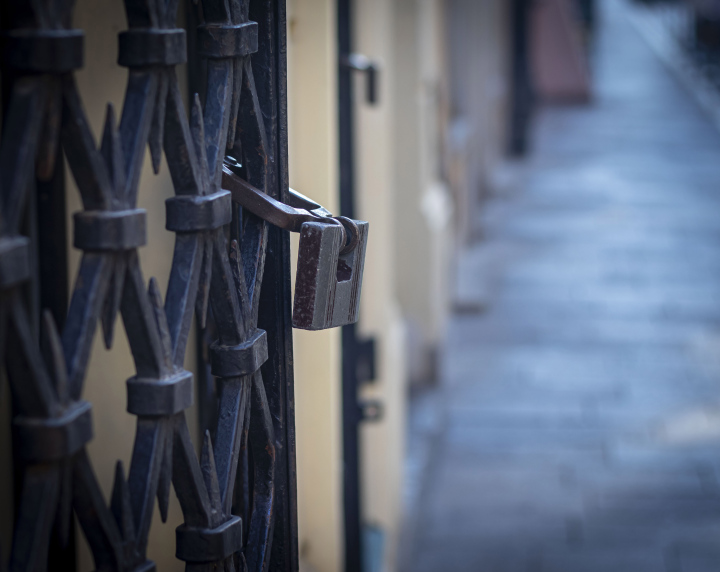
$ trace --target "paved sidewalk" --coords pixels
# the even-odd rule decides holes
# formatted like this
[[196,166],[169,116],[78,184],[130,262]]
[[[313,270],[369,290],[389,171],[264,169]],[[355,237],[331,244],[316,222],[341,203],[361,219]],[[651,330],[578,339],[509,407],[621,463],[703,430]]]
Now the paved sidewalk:
[[690,97],[663,66],[631,24],[618,0],[597,2],[601,9],[595,73],[597,98],[591,107],[546,109],[537,119],[534,151],[517,190],[490,202],[485,213],[486,240],[465,254],[461,268],[462,291],[467,295],[488,296],[484,313],[455,315],[450,328],[440,389],[415,401],[411,417],[410,511],[406,571],[477,572],[524,571],[565,572],[707,572],[720,570],[720,136]]

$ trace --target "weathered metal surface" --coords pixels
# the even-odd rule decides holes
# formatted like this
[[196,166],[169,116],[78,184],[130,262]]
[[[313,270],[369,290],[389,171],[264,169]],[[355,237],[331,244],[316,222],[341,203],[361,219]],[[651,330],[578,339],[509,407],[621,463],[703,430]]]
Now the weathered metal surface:
[[[119,125],[109,105],[100,147],[96,147],[72,72],[82,66],[83,32],[71,29],[72,2],[52,0],[45,2],[15,2],[3,14],[3,88],[8,95],[0,151],[0,341],[12,391],[16,446],[24,455],[10,570],[46,570],[51,534],[68,543],[73,510],[91,548],[97,570],[153,570],[146,553],[155,498],[165,521],[172,484],[186,520],[177,532],[177,555],[192,570],[297,570],[297,539],[295,497],[288,241],[260,218],[233,205],[221,187],[222,161],[227,152],[244,164],[249,185],[281,200],[287,188],[284,9],[283,0],[202,0],[199,41],[187,42],[206,59],[205,105],[195,96],[188,118],[174,66],[186,61],[186,31],[176,28],[177,1],[125,0],[128,30],[120,34],[118,62],[130,69]],[[74,245],[84,251],[61,333],[47,311],[37,336],[32,298],[24,293],[37,282],[28,253],[35,247],[21,232],[36,176],[50,181],[61,168],[61,148],[79,189],[84,210],[75,215]],[[137,373],[127,383],[127,410],[137,416],[137,429],[129,471],[118,461],[110,503],[103,497],[85,448],[92,436],[91,405],[81,399],[92,341],[99,321],[106,346],[112,346],[116,314],[122,315]],[[176,193],[167,205],[167,228],[177,233],[172,266],[164,300],[153,278],[147,287],[136,249],[146,243],[145,213],[136,206],[146,145],[156,173],[165,155]],[[193,311],[204,325],[210,306],[218,339],[212,344],[218,397],[214,429],[205,436],[199,460],[192,446],[185,414],[193,399],[192,374],[182,369]],[[260,300],[267,251],[271,283]],[[247,500],[239,509],[233,503],[242,494]]]
[[303,224],[300,234],[300,238],[293,313],[293,325],[298,328],[317,330],[357,323],[368,227],[368,222],[357,221],[357,244],[351,251],[343,254],[343,234],[337,226],[311,222]]

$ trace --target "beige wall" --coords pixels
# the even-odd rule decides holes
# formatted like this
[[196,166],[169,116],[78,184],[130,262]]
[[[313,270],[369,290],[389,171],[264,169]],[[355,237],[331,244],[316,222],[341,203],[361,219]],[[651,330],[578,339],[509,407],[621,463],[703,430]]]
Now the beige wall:
[[395,72],[392,76],[394,96],[393,115],[393,142],[396,152],[395,190],[394,194],[398,236],[395,253],[398,272],[398,294],[407,328],[409,376],[419,381],[435,378],[435,351],[443,337],[449,304],[450,290],[449,280],[455,241],[452,227],[453,205],[449,191],[442,177],[441,168],[443,112],[443,60],[444,48],[442,3],[438,0],[395,0],[394,31]]
[[[363,425],[361,436],[362,496],[365,523],[381,527],[386,534],[385,569],[395,570],[395,549],[401,515],[401,496],[405,416],[404,331],[395,292],[397,268],[394,249],[397,226],[393,194],[395,151],[393,140],[394,9],[389,0],[365,0],[355,3],[354,23],[355,49],[381,63],[379,104],[371,107],[364,103],[364,79],[356,81],[356,188],[359,217],[371,223],[362,292],[360,334],[376,337],[378,350],[377,379],[362,390],[362,397],[382,400],[386,414],[381,422]],[[343,550],[340,332],[295,332],[296,425],[298,448],[298,491],[300,542],[303,566],[323,572],[342,571]],[[289,6],[289,120],[291,185],[332,209],[338,205],[336,13],[334,0],[291,0]]]
[[372,107],[365,102],[364,79],[359,77],[355,84],[355,150],[356,188],[359,216],[370,221],[371,231],[366,260],[360,327],[361,335],[375,336],[377,347],[377,379],[362,389],[362,397],[381,400],[385,409],[381,421],[363,424],[360,435],[361,442],[362,494],[365,524],[381,527],[385,534],[384,566],[387,571],[396,570],[396,551],[402,511],[402,495],[406,398],[405,335],[397,293],[397,272],[402,270],[391,247],[398,239],[398,213],[393,199],[396,155],[397,150],[393,143],[394,76],[399,62],[395,58],[393,38],[394,28],[393,3],[386,0],[363,0],[354,4],[354,49],[380,64],[378,103]]
[[[298,493],[299,544],[303,568],[323,572],[341,571],[343,558],[341,376],[340,330],[335,329],[318,332],[294,331],[295,390]],[[288,113],[290,185],[333,211],[338,209],[336,44],[335,27],[336,17],[334,0],[289,0],[288,5]],[[298,245],[294,236],[293,245]]]

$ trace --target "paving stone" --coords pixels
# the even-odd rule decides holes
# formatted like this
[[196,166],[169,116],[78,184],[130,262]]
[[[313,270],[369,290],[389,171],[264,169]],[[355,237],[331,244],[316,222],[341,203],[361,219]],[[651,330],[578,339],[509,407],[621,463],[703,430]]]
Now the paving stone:
[[589,106],[543,108],[536,118],[532,156],[513,168],[518,185],[488,201],[481,219],[485,240],[468,248],[460,259],[458,312],[452,319],[442,357],[440,385],[422,391],[412,402],[409,423],[407,514],[402,569],[407,571],[500,572],[720,572],[720,238],[720,135],[646,44],[627,16],[627,7],[621,0],[598,1],[600,26],[593,66],[597,96]]

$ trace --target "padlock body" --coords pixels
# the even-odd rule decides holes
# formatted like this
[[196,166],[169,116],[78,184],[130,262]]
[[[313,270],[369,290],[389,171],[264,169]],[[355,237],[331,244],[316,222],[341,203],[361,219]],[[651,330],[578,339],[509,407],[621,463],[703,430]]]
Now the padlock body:
[[359,316],[359,304],[369,224],[364,221],[355,221],[359,232],[357,246],[350,252],[340,256],[344,234],[342,228],[338,225],[316,222],[305,223],[301,226],[295,289],[293,316],[293,327],[310,330],[321,330],[355,323]]

